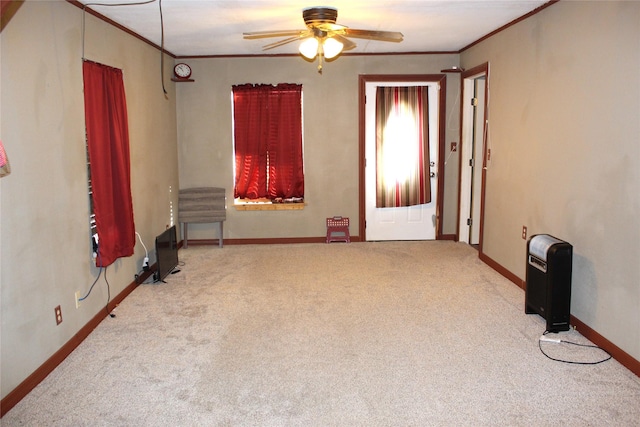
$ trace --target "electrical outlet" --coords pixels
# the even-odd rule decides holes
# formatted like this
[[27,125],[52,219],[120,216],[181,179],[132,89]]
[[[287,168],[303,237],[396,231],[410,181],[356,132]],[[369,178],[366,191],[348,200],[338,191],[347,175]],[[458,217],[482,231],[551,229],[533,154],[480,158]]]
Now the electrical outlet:
[[522,231],[522,239],[526,240],[527,236],[527,227],[525,226],[523,226]]
[[81,299],[80,292],[80,291],[76,291],[75,294],[75,303],[77,310],[80,306],[80,302],[81,304],[80,297]]
[[63,319],[62,320],[61,306],[59,305],[56,307],[55,308],[56,324],[58,325],[63,322],[62,321]]
[[451,142],[450,149],[451,152],[456,152],[457,150],[457,142]]

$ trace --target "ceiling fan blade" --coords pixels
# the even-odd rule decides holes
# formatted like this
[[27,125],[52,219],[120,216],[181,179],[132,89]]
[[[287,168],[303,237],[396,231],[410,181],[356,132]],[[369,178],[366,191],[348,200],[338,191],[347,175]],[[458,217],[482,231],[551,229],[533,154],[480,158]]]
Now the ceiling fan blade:
[[332,36],[332,37],[343,44],[343,47],[342,51],[347,51],[355,48],[357,44],[350,40],[345,37],[338,34],[336,34]]
[[272,30],[270,31],[244,32],[243,35],[245,39],[253,39],[275,37],[279,37],[296,36],[307,32],[307,30]]
[[350,37],[370,39],[383,41],[396,42],[401,42],[403,39],[403,34],[399,32],[384,31],[366,30],[354,29],[346,28],[344,31],[344,35]]
[[283,39],[263,46],[263,50],[267,50],[282,46],[289,43],[303,39],[309,36],[308,32],[302,30],[301,34]]

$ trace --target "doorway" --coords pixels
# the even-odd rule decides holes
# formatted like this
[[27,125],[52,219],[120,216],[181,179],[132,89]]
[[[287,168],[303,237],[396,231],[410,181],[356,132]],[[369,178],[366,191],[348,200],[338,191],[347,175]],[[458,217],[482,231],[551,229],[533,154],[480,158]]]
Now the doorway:
[[[432,240],[441,235],[442,183],[438,172],[443,170],[442,161],[439,155],[444,144],[444,113],[444,100],[446,96],[444,75],[424,75],[372,76],[360,76],[360,239],[364,241],[393,240]],[[376,151],[375,132],[376,124],[375,117],[376,89],[381,86],[426,86],[429,94],[429,134],[430,170],[431,203],[399,208],[376,208]]]
[[482,241],[484,193],[485,177],[489,152],[487,145],[488,119],[488,63],[463,73],[462,78],[462,123],[460,177],[459,224],[458,223],[459,240],[481,249]]

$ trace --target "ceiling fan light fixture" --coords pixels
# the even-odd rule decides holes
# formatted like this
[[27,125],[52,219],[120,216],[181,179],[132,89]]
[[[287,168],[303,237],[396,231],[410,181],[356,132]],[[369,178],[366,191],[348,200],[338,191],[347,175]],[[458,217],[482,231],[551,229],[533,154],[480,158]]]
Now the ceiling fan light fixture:
[[319,41],[314,37],[310,37],[301,43],[299,47],[299,52],[304,56],[309,59],[313,59],[317,56],[318,52]]
[[298,48],[299,52],[305,59],[312,60],[318,57],[318,71],[322,73],[322,64],[324,59],[330,60],[337,57],[345,50],[349,51],[355,48],[356,44],[349,39],[351,37],[390,42],[400,42],[404,39],[402,33],[398,32],[358,29],[352,29],[336,23],[338,13],[336,8],[322,6],[303,9],[303,18],[307,28],[303,30],[281,30],[245,32],[244,37],[250,39],[269,37],[287,37],[263,46],[263,50],[279,47],[295,42],[301,42]]
[[323,46],[324,58],[331,59],[341,53],[344,46],[341,42],[333,38],[328,38],[323,41]]

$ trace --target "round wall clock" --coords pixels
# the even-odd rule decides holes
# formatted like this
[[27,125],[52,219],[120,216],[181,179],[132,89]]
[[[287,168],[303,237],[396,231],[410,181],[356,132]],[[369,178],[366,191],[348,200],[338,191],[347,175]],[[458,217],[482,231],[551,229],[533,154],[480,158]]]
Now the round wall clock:
[[183,79],[188,79],[191,75],[191,71],[192,73],[191,67],[185,63],[179,63],[174,66],[174,72],[176,76],[177,77]]

